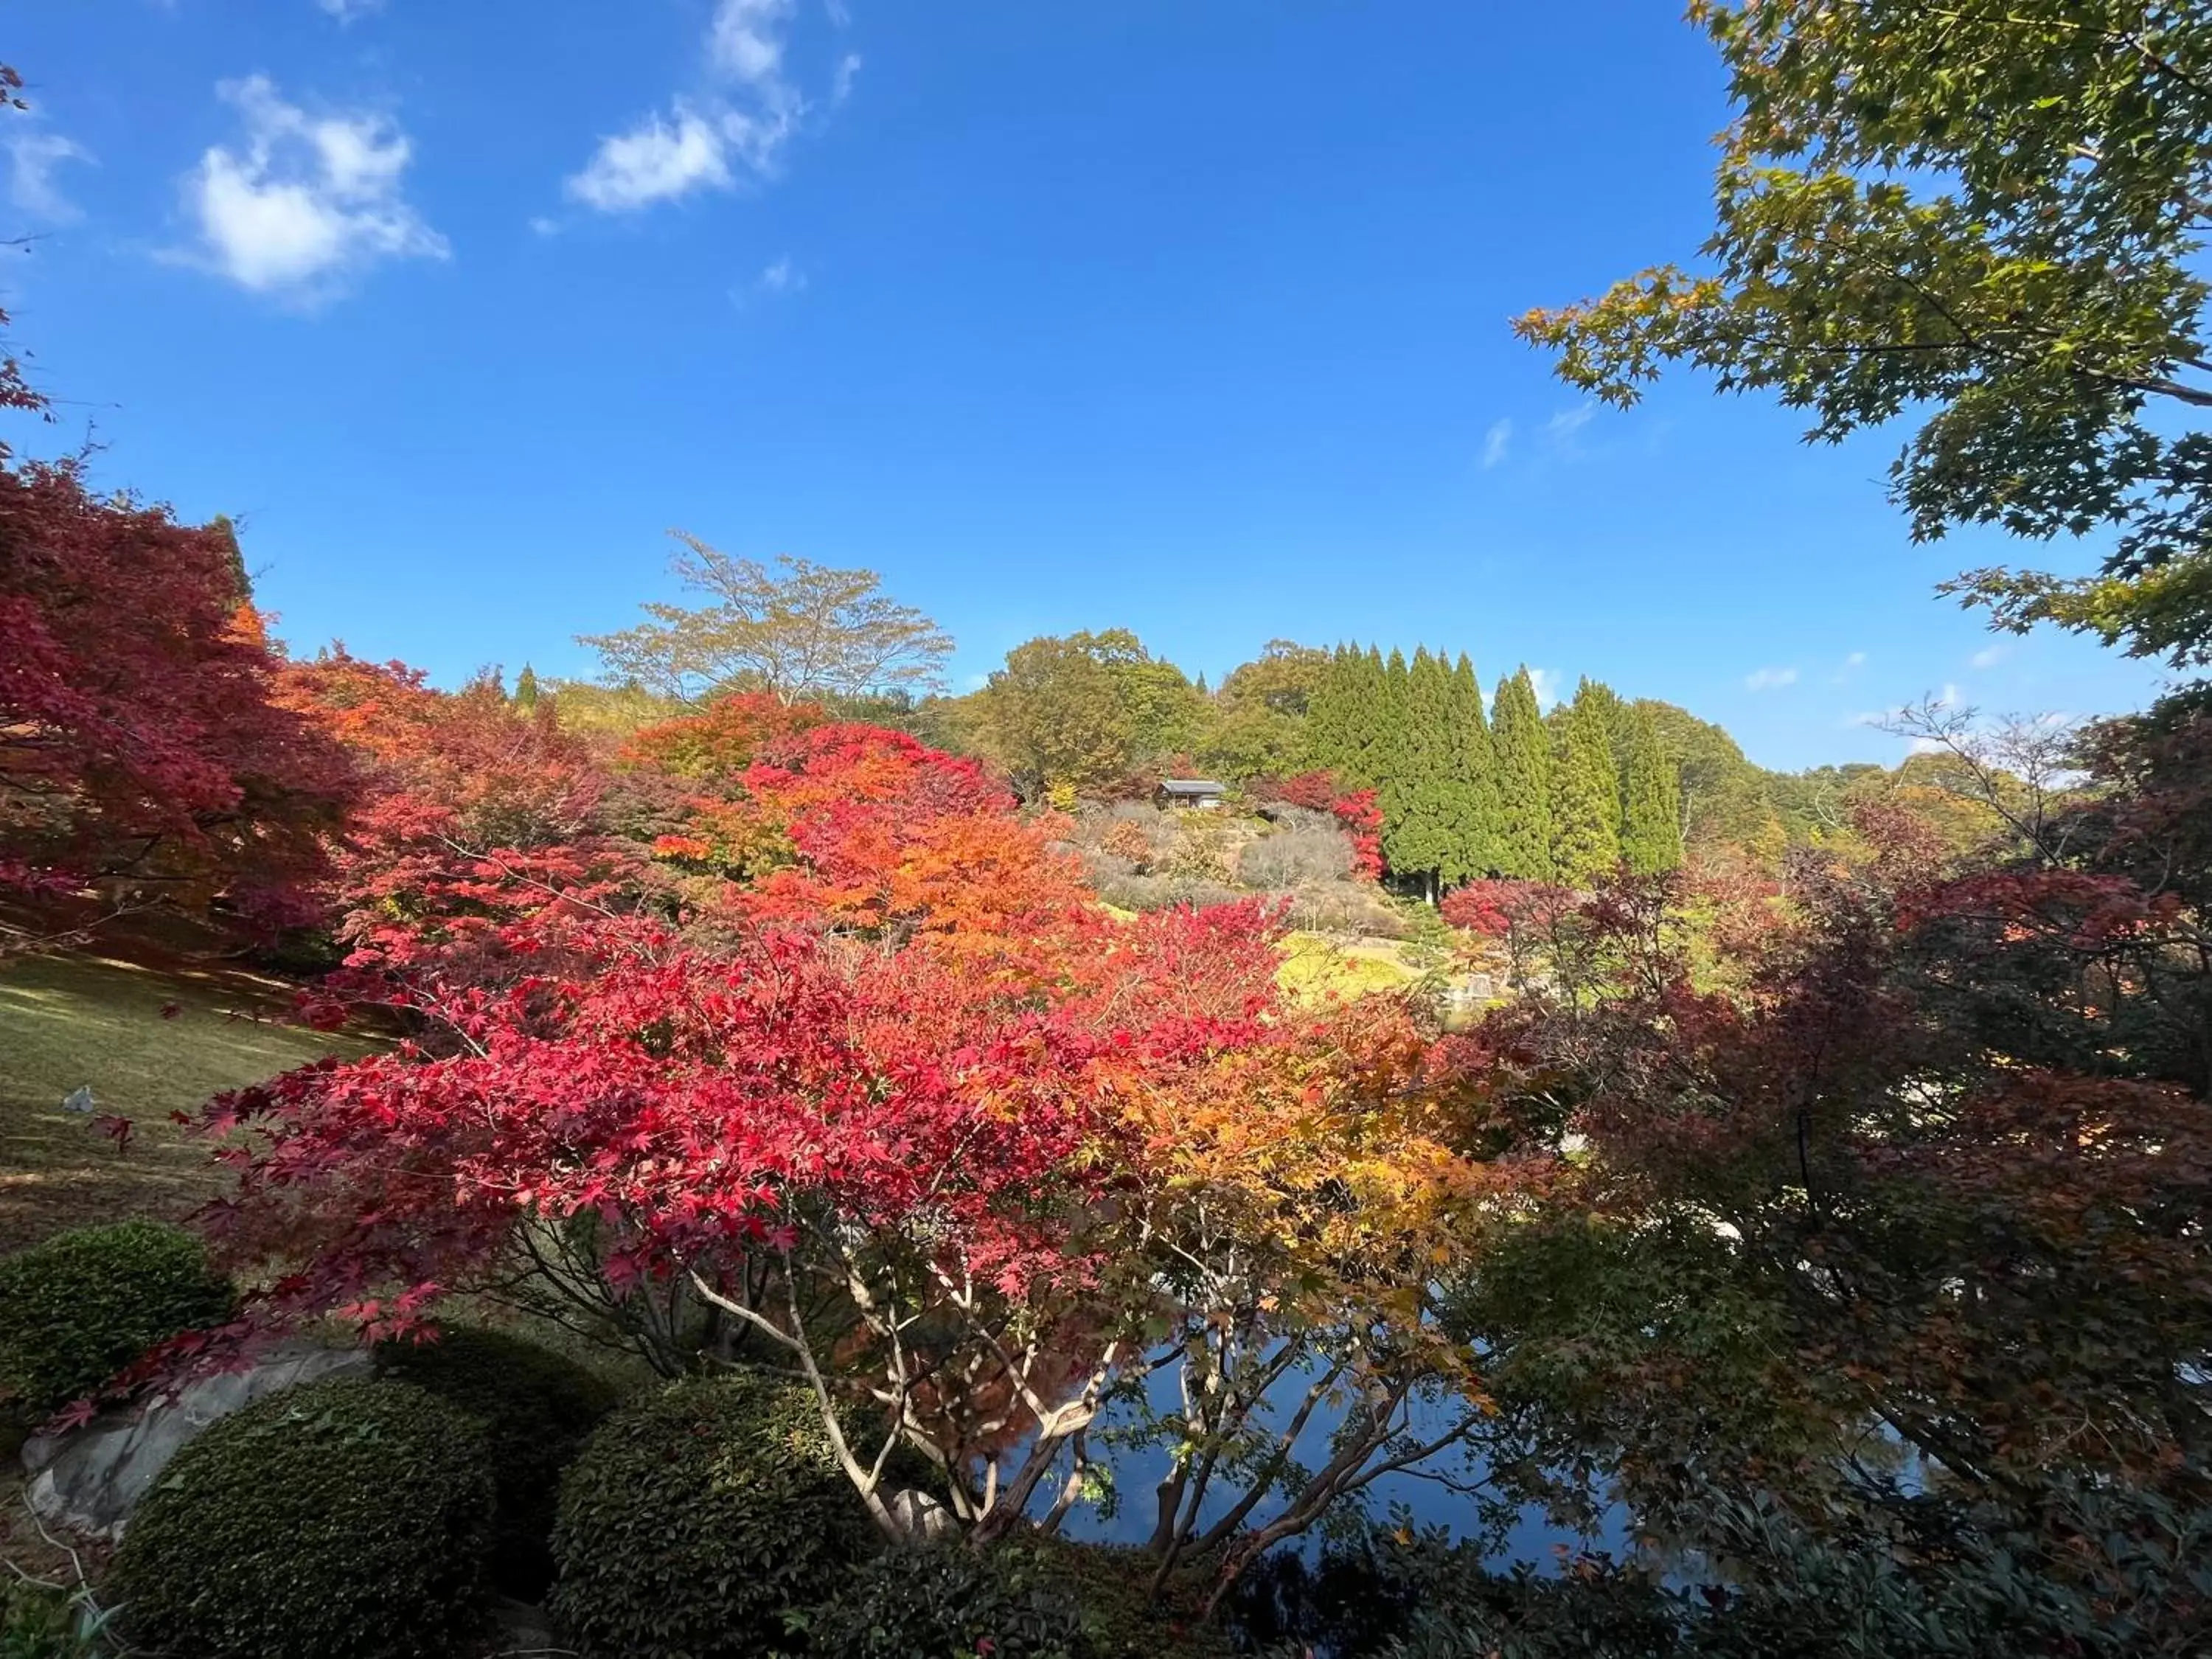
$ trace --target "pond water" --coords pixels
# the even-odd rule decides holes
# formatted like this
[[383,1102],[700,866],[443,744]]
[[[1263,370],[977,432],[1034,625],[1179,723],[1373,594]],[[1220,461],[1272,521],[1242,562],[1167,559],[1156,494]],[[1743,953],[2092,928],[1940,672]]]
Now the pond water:
[[[1156,1487],[1170,1473],[1171,1457],[1164,1445],[1147,1444],[1115,1446],[1103,1455],[1120,1502],[1109,1513],[1091,1504],[1079,1504],[1066,1516],[1061,1529],[1067,1536],[1086,1541],[1139,1546],[1149,1539],[1157,1517]],[[1474,1498],[1421,1474],[1418,1468],[1379,1476],[1366,1490],[1368,1512],[1379,1520],[1401,1505],[1419,1528],[1441,1527],[1456,1539],[1477,1533],[1482,1525]],[[1619,1557],[1629,1549],[1629,1515],[1618,1504],[1607,1510],[1595,1538],[1555,1525],[1539,1506],[1524,1507],[1492,1562],[1498,1567],[1524,1562],[1548,1570],[1559,1559],[1559,1550],[1602,1549]],[[1325,1462],[1330,1437],[1343,1419],[1340,1410],[1316,1412],[1292,1447],[1295,1458],[1308,1468]],[[1310,1376],[1295,1374],[1282,1380],[1268,1401],[1280,1424],[1308,1386]],[[1178,1409],[1181,1397],[1171,1370],[1153,1376],[1148,1394],[1155,1413]],[[1226,1482],[1217,1485],[1201,1508],[1201,1523],[1218,1518],[1239,1498],[1243,1488]],[[1442,1434],[1452,1417],[1440,1402],[1413,1413],[1413,1431]],[[1448,1450],[1431,1463],[1462,1480],[1480,1475],[1480,1465]],[[1109,1410],[1091,1437],[1096,1449],[1113,1427],[1130,1422],[1133,1409],[1124,1405]],[[1249,1522],[1258,1526],[1282,1512],[1283,1500],[1273,1495],[1253,1510]],[[1310,1532],[1297,1547],[1316,1549],[1319,1540]]]

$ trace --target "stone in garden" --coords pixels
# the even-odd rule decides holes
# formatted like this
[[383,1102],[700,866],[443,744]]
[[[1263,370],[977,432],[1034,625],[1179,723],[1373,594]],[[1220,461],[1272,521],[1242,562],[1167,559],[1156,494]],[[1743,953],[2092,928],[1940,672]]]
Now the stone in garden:
[[29,1479],[25,1498],[42,1522],[85,1537],[119,1540],[130,1514],[179,1449],[208,1425],[267,1395],[294,1386],[337,1375],[369,1373],[373,1358],[368,1352],[290,1345],[273,1350],[247,1370],[200,1378],[185,1386],[175,1398],[101,1415],[83,1427],[55,1436],[34,1435],[23,1444],[21,1457]]

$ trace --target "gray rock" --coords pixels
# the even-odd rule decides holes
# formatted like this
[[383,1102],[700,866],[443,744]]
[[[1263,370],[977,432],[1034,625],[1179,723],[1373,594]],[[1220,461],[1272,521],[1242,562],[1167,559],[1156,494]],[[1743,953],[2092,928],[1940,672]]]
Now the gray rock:
[[948,1507],[931,1494],[917,1487],[900,1490],[890,1498],[888,1507],[899,1523],[905,1537],[911,1542],[934,1542],[959,1532],[958,1522]]
[[501,1652],[514,1654],[539,1654],[560,1650],[556,1632],[544,1608],[500,1595],[491,1597],[491,1616],[505,1644]]
[[265,1396],[304,1382],[338,1375],[367,1374],[373,1363],[369,1352],[295,1344],[275,1348],[246,1370],[202,1378],[186,1385],[174,1399],[102,1415],[82,1427],[56,1436],[35,1435],[24,1443],[21,1458],[30,1478],[26,1499],[41,1522],[82,1536],[112,1540],[121,1538],[130,1514],[179,1449],[210,1424]]

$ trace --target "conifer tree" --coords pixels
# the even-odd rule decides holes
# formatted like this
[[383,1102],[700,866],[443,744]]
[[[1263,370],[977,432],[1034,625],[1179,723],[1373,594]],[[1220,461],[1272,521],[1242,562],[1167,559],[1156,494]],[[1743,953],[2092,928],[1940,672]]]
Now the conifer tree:
[[539,685],[532,667],[526,662],[517,680],[512,701],[518,709],[526,714],[534,711],[539,697]]
[[1453,859],[1457,811],[1455,793],[1455,738],[1452,726],[1451,677],[1442,660],[1421,647],[1406,672],[1395,779],[1384,798],[1383,847],[1387,863],[1400,875],[1417,878],[1431,902],[1437,896],[1445,866]]
[[1386,661],[1371,647],[1370,659],[1378,674],[1376,717],[1370,729],[1371,738],[1365,758],[1366,776],[1376,791],[1383,818],[1383,848],[1385,864],[1393,874],[1411,874],[1415,866],[1401,865],[1392,853],[1394,843],[1399,843],[1408,821],[1413,763],[1410,741],[1411,699],[1408,665],[1400,649],[1394,647]]
[[[1629,743],[1632,707],[1607,685],[1584,676],[1578,684],[1575,702],[1576,706],[1588,704],[1599,718],[1604,728],[1617,768],[1624,768]],[[1620,781],[1625,783],[1625,771],[1620,775]]]
[[1618,769],[1613,754],[1607,700],[1612,694],[1589,695],[1590,683],[1587,682],[1561,718],[1552,779],[1552,842],[1554,879],[1571,887],[1586,887],[1618,866],[1621,854],[1620,834],[1620,805]]
[[1638,705],[1627,710],[1626,753],[1621,757],[1622,806],[1620,840],[1622,860],[1637,874],[1650,874],[1677,867],[1681,857],[1679,781],[1676,769],[1666,756],[1656,720],[1648,708]]
[[1491,714],[1498,803],[1497,866],[1504,876],[1530,879],[1549,879],[1553,872],[1551,821],[1551,745],[1531,679],[1525,666],[1516,674],[1499,680]]
[[1440,873],[1444,884],[1455,884],[1485,877],[1500,866],[1498,781],[1495,753],[1480,685],[1469,659],[1462,653],[1451,675],[1449,696],[1449,717],[1452,742],[1449,848]]
[[1312,769],[1328,770],[1346,779],[1356,753],[1351,731],[1360,669],[1354,649],[1341,643],[1334,649],[1328,669],[1310,702],[1305,737],[1308,766]]

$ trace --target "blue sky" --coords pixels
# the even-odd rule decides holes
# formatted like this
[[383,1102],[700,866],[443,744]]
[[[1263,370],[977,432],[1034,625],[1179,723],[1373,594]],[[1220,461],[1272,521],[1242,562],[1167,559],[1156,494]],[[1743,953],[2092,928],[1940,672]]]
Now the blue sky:
[[1565,686],[1585,672],[1723,721],[1765,764],[1893,758],[1901,746],[1858,721],[1868,712],[1945,689],[1991,710],[2084,713],[2137,705],[2160,676],[2073,639],[1999,640],[1930,590],[1954,569],[2004,561],[2081,568],[2087,555],[1975,536],[1915,549],[1881,487],[1896,437],[1808,450],[1785,412],[1680,378],[1629,415],[1589,409],[1509,334],[1508,318],[1693,250],[1709,219],[1710,136],[1725,119],[1717,70],[1698,37],[1650,0],[1517,8],[1276,0],[1135,0],[1084,8],[1017,0],[88,0],[17,11],[8,43],[35,107],[7,127],[13,221],[37,240],[0,273],[15,332],[64,417],[26,448],[101,442],[97,476],[200,516],[231,513],[285,637],[414,661],[449,683],[483,663],[588,672],[572,635],[623,625],[641,599],[671,597],[664,531],[679,526],[732,550],[870,566],[957,637],[957,689],[1033,634],[1118,625],[1213,679],[1273,636],[1465,648],[1489,677],[1524,660]]

